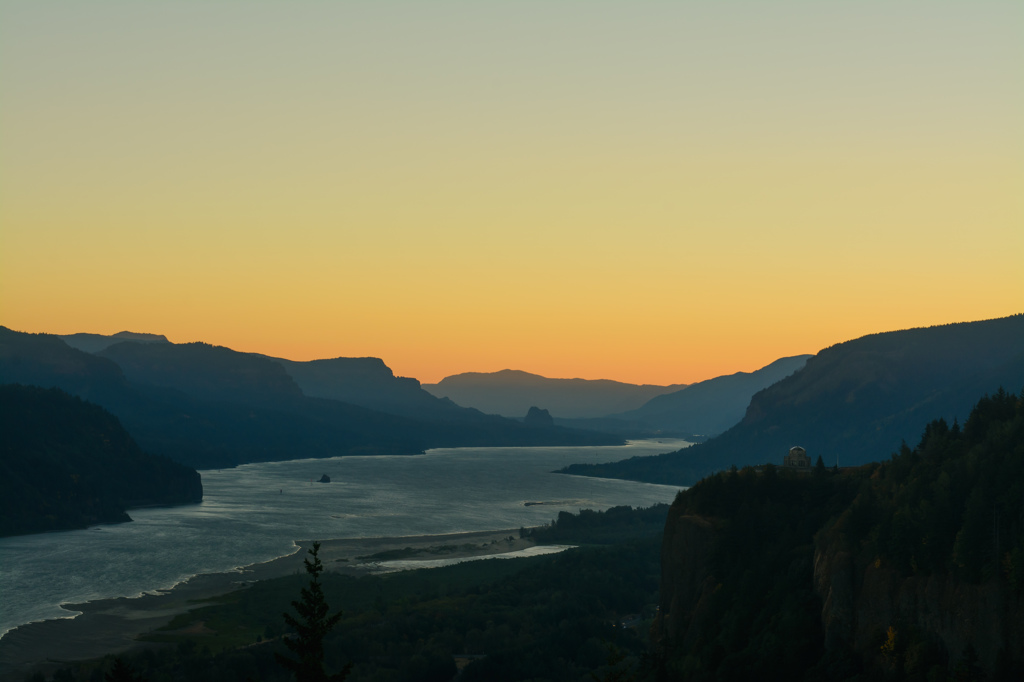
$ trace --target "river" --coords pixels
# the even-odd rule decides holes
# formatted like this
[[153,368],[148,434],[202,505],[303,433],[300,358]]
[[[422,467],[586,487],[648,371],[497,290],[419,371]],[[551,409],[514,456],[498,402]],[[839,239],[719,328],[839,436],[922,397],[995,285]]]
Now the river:
[[[673,500],[677,487],[549,473],[571,463],[601,463],[677,450],[688,443],[669,439],[658,441],[634,441],[618,447],[517,447],[434,449],[421,456],[347,457],[250,464],[231,469],[202,471],[204,502],[195,505],[130,510],[131,523],[97,526],[90,529],[0,538],[0,634],[28,622],[76,615],[59,605],[163,590],[198,573],[221,572],[292,553],[296,540],[437,534],[541,525],[551,520],[562,510],[603,509],[619,505],[645,506]],[[331,483],[317,482],[324,473],[331,477]]]

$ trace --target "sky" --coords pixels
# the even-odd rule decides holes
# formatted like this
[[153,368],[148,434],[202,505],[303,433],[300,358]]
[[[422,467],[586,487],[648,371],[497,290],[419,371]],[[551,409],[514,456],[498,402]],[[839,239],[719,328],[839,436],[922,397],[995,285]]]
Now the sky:
[[688,383],[740,371],[871,333],[1024,313],[1024,2],[560,2],[22,2],[0,1],[0,325],[25,332],[147,332],[299,360],[343,356],[380,356],[397,374],[432,383],[454,373],[514,368],[554,377],[606,378],[635,383]]

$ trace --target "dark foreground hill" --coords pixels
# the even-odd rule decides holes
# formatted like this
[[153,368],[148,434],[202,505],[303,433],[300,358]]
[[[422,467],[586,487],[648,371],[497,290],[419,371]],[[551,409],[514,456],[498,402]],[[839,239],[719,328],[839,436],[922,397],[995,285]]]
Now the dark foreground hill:
[[1024,385],[1024,314],[1005,318],[875,334],[829,347],[810,359],[803,369],[753,396],[743,421],[714,439],[678,452],[602,465],[573,465],[564,472],[689,486],[708,474],[736,465],[779,462],[791,446],[801,445],[813,459],[821,455],[828,464],[852,465],[865,463],[905,441],[912,441],[934,415],[950,421],[966,417],[976,396],[994,392],[1003,385],[1017,390]]
[[511,420],[475,413],[475,419],[462,421],[416,419],[378,411],[331,399],[308,397],[280,363],[265,357],[201,343],[182,344],[121,342],[107,347],[97,356],[74,349],[54,335],[18,333],[0,326],[0,383],[18,383],[57,387],[102,405],[117,416],[145,450],[167,456],[197,468],[216,468],[250,462],[347,455],[416,454],[433,447],[512,445],[570,445],[619,443],[616,437],[561,428],[537,429]]
[[927,426],[917,448],[904,448],[885,463],[837,471],[821,467],[805,473],[770,466],[760,473],[751,468],[713,475],[678,496],[669,513],[662,549],[661,606],[652,631],[659,666],[666,679],[734,680],[764,678],[763,671],[772,671],[772,679],[817,680],[893,679],[916,680],[1024,680],[1024,397],[1000,392],[979,402],[961,429],[938,419]]
[[202,501],[202,487],[199,474],[191,468],[142,451],[113,415],[100,407],[72,396],[60,390],[17,385],[2,385],[0,392],[0,536],[85,527],[90,524],[130,521],[125,509],[135,506],[177,504]]
[[437,384],[424,385],[424,389],[436,396],[449,398],[459,405],[475,408],[489,414],[497,414],[509,417],[523,417],[532,405],[546,409],[556,418],[596,418],[637,408],[653,397],[681,389],[684,385],[657,386],[653,385],[638,385],[609,380],[563,379],[549,378],[517,370],[503,370],[491,373],[470,372],[447,377]]

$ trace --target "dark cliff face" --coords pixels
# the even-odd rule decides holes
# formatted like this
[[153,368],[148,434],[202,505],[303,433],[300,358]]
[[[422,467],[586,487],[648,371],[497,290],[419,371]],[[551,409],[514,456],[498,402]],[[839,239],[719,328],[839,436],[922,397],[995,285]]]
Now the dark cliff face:
[[715,522],[705,518],[683,514],[675,505],[669,513],[662,544],[662,575],[659,610],[651,630],[652,643],[659,654],[665,657],[672,649],[690,649],[701,628],[706,610],[701,609],[714,589],[715,581],[711,569],[711,555],[715,532]]
[[[970,649],[976,654],[976,668],[990,679],[1017,679],[1003,677],[1019,669],[1024,657],[1024,598],[997,578],[976,586],[948,576],[905,577],[892,568],[872,563],[859,566],[850,552],[821,548],[814,552],[813,574],[802,577],[819,628],[786,625],[795,611],[770,606],[771,600],[742,588],[716,568],[716,558],[728,534],[728,521],[686,514],[677,503],[669,512],[663,539],[660,609],[650,631],[655,657],[667,679],[679,679],[698,672],[709,674],[708,679],[730,679],[729,669],[753,673],[759,665],[771,670],[778,662],[765,658],[762,646],[739,652],[728,647],[730,623],[745,619],[749,625],[737,647],[752,641],[776,642],[783,649],[811,634],[817,640],[802,648],[804,679],[843,680],[862,674],[924,680],[937,667],[946,680],[965,665],[965,653]],[[882,650],[891,627],[896,639],[892,653]],[[800,552],[800,546],[782,546],[784,552]],[[760,561],[740,571],[761,570]],[[735,603],[723,607],[722,599]]]
[[821,615],[827,649],[851,651],[864,660],[866,667],[883,670],[896,668],[891,656],[881,650],[890,628],[894,633],[904,672],[914,672],[917,650],[943,650],[953,663],[970,647],[975,652],[980,669],[993,675],[1009,662],[1024,661],[1024,601],[1020,592],[1008,588],[1004,581],[996,578],[977,585],[958,580],[949,575],[905,576],[879,561],[860,565],[848,551],[826,548],[815,552],[814,588],[822,603]]
[[[824,520],[850,495],[847,481],[825,475],[807,476],[770,469],[763,474],[747,469],[710,478],[677,496],[667,519],[663,540],[660,610],[651,632],[656,664],[666,679],[763,679],[767,670],[774,679],[827,679],[826,674],[808,677],[807,672],[826,658],[820,621],[821,603],[813,591],[813,535]],[[808,506],[818,510],[807,514]]]
[[771,670],[776,678],[839,680],[878,678],[914,680],[979,679],[1024,679],[1024,397],[1000,391],[979,401],[962,427],[937,420],[928,425],[918,447],[904,447],[885,462],[840,471],[818,466],[809,474],[768,466],[712,475],[678,496],[668,514],[663,540],[661,611],[651,630],[658,662],[667,679],[747,679],[757,676],[758,669]]

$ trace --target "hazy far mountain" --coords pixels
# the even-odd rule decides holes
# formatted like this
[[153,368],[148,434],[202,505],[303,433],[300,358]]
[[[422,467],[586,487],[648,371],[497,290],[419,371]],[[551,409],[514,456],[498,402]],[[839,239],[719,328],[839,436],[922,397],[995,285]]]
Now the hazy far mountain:
[[682,389],[686,384],[677,384],[666,386],[630,384],[611,380],[555,379],[517,370],[507,369],[491,373],[470,372],[446,377],[436,384],[424,384],[422,388],[438,397],[446,397],[461,406],[474,408],[486,413],[521,418],[533,406],[548,410],[554,418],[588,418],[601,417],[638,408],[654,397]]
[[569,427],[604,432],[630,438],[675,437],[699,442],[723,432],[741,420],[753,395],[803,367],[810,355],[800,355],[781,359],[753,372],[740,372],[692,384],[681,390],[656,396],[638,409],[601,418],[571,419],[555,419],[556,424]]
[[822,456],[826,464],[854,465],[866,463],[899,449],[901,441],[914,442],[931,419],[964,420],[981,396],[994,393],[1001,387],[1016,394],[1024,384],[1024,313],[1005,318],[873,334],[827,348],[808,360],[803,369],[754,395],[742,421],[716,438],[677,452],[601,465],[574,465],[564,470],[569,473],[690,486],[705,475],[731,467],[773,462],[779,465],[790,446],[801,445],[812,459]]
[[717,435],[738,423],[743,417],[753,395],[801,369],[812,355],[799,355],[779,359],[753,372],[739,372],[692,384],[682,390],[654,397],[639,409],[610,416],[617,419],[640,422],[655,430],[679,432],[709,436]]
[[97,353],[112,345],[125,341],[132,341],[142,343],[170,343],[164,335],[123,331],[112,335],[106,335],[87,333],[79,333],[58,336],[71,347],[89,353]]

